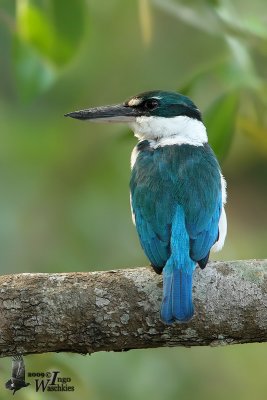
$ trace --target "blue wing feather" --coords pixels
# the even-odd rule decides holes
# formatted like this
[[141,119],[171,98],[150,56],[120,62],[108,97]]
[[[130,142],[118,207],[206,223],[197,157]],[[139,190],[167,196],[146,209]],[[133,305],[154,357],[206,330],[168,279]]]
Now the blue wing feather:
[[214,211],[212,215],[207,218],[205,226],[200,230],[197,223],[194,225],[186,226],[190,237],[190,254],[191,258],[195,261],[201,260],[207,256],[210,250],[213,245],[218,239],[218,228],[222,207],[222,202],[221,193],[219,193],[216,206]]
[[148,221],[143,217],[140,209],[134,206],[134,201],[132,205],[135,218],[136,226],[139,236],[142,247],[145,253],[153,265],[154,266],[161,268],[165,265],[166,261],[169,257],[170,253],[169,244],[169,236],[166,241],[166,234],[165,239],[155,232],[157,230],[152,228],[154,224]]

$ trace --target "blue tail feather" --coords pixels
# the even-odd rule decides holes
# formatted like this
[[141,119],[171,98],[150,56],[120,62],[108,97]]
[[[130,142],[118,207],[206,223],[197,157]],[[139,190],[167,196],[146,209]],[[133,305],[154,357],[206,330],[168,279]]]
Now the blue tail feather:
[[181,321],[187,321],[191,319],[194,313],[194,309],[192,299],[192,288],[193,270],[187,271],[180,269],[174,269],[173,274],[172,302],[172,307],[174,319]]
[[161,309],[161,318],[164,323],[169,324],[173,323],[174,319],[172,309],[172,300],[173,280],[173,275],[172,271],[168,271],[168,266],[165,266],[163,270],[163,297]]
[[191,319],[194,313],[194,309],[192,299],[192,291],[193,275],[194,267],[186,269],[178,268],[173,265],[167,263],[163,270],[163,298],[161,310],[161,318],[164,323],[170,324],[177,320],[181,322],[185,322]]

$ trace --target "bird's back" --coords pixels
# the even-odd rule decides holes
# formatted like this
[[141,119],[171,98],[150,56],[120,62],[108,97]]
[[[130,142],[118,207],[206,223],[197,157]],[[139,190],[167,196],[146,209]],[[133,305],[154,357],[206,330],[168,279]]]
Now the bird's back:
[[[194,239],[204,230],[209,228],[210,220],[215,217],[213,230],[218,230],[218,222],[221,210],[221,178],[219,165],[213,152],[207,143],[202,146],[193,146],[189,144],[165,146],[153,148],[149,141],[143,141],[138,143],[135,151],[137,155],[132,170],[130,186],[132,207],[137,229],[141,243],[148,257],[153,265],[162,268],[165,264],[170,255],[170,240],[174,216],[178,205],[183,208],[187,232],[192,242],[190,247],[194,247]],[[202,259],[204,249],[195,258]],[[216,239],[211,238],[208,251]]]

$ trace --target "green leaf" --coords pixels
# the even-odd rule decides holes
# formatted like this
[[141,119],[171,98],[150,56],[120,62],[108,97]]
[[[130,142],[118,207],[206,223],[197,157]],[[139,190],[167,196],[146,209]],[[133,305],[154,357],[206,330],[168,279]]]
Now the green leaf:
[[14,41],[14,56],[13,60],[16,79],[20,97],[24,99],[30,99],[35,97],[49,87],[55,80],[61,70],[75,55],[78,49],[85,31],[85,0],[75,0],[75,2],[67,2],[63,0],[21,0],[17,2],[17,10],[16,15],[17,21],[17,29]]
[[204,114],[203,118],[206,126],[209,138],[209,142],[211,146],[220,160],[224,159],[229,149],[232,139],[235,127],[236,115],[238,104],[239,94],[236,90],[235,92],[229,92],[223,95],[216,100],[209,108]]
[[56,78],[56,72],[52,65],[44,62],[38,55],[31,46],[17,38],[14,40],[13,57],[15,80],[18,91],[19,97],[22,101],[27,101],[31,100],[49,88],[54,82]]

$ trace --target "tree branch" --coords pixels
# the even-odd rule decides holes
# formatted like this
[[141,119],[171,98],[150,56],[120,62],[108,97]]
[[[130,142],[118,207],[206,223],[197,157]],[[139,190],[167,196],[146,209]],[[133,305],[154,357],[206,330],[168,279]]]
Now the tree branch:
[[158,319],[162,294],[162,277],[158,276],[149,268],[126,269],[103,272],[47,274],[25,274],[0,276],[0,356],[4,357],[19,353],[23,354],[65,351],[83,353],[92,353],[98,351],[116,351],[167,346],[175,346],[216,345],[267,341],[267,260],[252,260],[250,261],[218,262],[209,263],[204,272],[197,268],[194,280],[194,293],[195,315],[191,322],[169,326],[165,325]]

